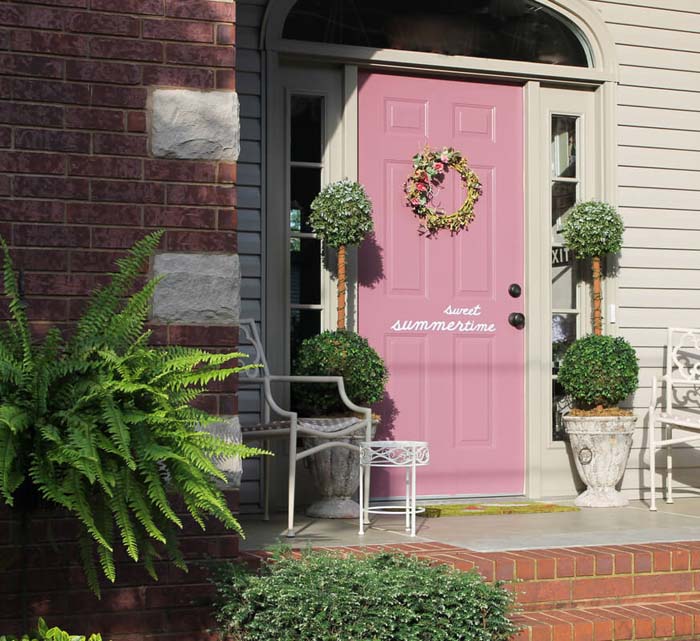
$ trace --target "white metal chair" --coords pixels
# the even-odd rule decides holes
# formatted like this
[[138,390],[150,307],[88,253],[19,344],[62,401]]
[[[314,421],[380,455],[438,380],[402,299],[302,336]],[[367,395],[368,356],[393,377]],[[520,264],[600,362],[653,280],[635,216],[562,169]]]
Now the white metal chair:
[[[649,455],[650,477],[650,510],[656,511],[656,467],[655,454],[657,449],[666,448],[666,503],[673,503],[672,472],[672,446],[700,440],[700,404],[692,405],[687,402],[692,395],[697,400],[700,389],[700,329],[676,328],[668,328],[664,374],[660,377],[653,376],[649,413]],[[657,394],[663,388],[663,395],[661,400],[662,410],[657,409]],[[662,426],[663,438],[657,439],[655,431],[657,426]],[[673,437],[673,428],[677,428],[684,432],[683,436]]]
[[[293,376],[271,375],[259,333],[254,320],[247,319],[239,321],[240,330],[249,344],[240,346],[241,351],[252,349],[250,362],[261,365],[261,367],[243,371],[241,375],[241,385],[251,384],[263,386],[263,423],[240,427],[243,440],[261,440],[265,442],[274,438],[287,438],[289,443],[288,504],[288,522],[287,537],[294,537],[294,519],[296,468],[297,462],[320,451],[333,447],[344,447],[360,451],[358,446],[341,440],[350,435],[364,431],[364,440],[371,441],[371,409],[356,405],[348,397],[345,390],[343,378],[339,376]],[[304,423],[299,423],[297,413],[281,408],[272,395],[271,383],[336,383],[341,401],[349,410],[362,416],[349,426],[329,433],[317,430]],[[265,519],[269,519],[269,456],[263,457]],[[297,442],[299,436],[311,436],[323,438],[324,442],[316,446],[298,450]],[[365,471],[365,483],[369,485],[369,467]],[[277,415],[282,420],[271,420],[271,414]]]

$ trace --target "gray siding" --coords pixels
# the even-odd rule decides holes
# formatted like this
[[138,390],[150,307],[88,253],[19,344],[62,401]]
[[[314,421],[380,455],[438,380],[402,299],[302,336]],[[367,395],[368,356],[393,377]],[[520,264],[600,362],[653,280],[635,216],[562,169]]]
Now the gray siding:
[[[238,247],[241,263],[241,295],[242,299],[241,318],[252,318],[261,323],[263,319],[263,267],[262,254],[263,248],[262,197],[262,140],[261,55],[258,49],[260,27],[266,0],[239,0],[237,4],[236,59],[236,84],[240,102],[241,124],[241,150],[237,167],[238,231]],[[241,510],[246,511],[257,511],[261,506],[260,459],[244,460],[244,472],[241,487]],[[241,389],[239,396],[239,414],[242,425],[259,422],[260,393],[257,388]]]
[[[700,1],[692,0],[596,0],[592,4],[600,11],[614,38],[621,67],[618,100],[618,203],[627,228],[618,281],[618,320],[620,333],[628,338],[637,349],[641,365],[640,388],[632,403],[639,420],[635,443],[623,484],[632,494],[644,494],[644,487],[648,485],[647,415],[652,375],[660,374],[664,356],[665,328],[669,326],[700,326]],[[700,455],[694,448],[679,448],[673,464],[679,483],[696,486]],[[664,464],[659,453],[657,463]]]

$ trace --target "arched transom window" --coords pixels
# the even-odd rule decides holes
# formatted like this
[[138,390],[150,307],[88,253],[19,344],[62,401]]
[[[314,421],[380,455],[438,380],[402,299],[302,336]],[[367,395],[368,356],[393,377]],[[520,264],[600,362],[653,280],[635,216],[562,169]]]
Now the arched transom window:
[[573,24],[543,5],[533,0],[412,0],[298,0],[288,15],[283,30],[283,37],[289,39],[359,46],[380,49],[391,49],[582,67],[591,66],[591,56],[586,41]]

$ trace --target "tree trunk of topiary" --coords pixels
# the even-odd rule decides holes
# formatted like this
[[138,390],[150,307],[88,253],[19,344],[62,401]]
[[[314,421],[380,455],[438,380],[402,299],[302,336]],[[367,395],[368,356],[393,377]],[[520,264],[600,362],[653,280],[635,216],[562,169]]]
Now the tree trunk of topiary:
[[602,335],[602,311],[601,276],[601,260],[599,256],[594,256],[592,260],[593,300],[593,331],[595,335]]
[[339,245],[337,253],[337,270],[338,274],[337,289],[337,330],[345,330],[346,326],[345,320],[346,298],[346,245]]

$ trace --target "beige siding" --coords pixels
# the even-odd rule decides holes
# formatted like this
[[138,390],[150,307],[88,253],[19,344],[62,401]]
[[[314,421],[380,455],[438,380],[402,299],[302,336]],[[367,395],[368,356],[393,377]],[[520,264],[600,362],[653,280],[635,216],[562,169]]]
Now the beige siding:
[[[640,361],[640,388],[629,404],[639,417],[639,426],[623,487],[633,494],[644,493],[649,481],[646,425],[652,377],[661,373],[667,326],[700,326],[700,0],[590,0],[605,20],[616,43],[621,68],[618,98],[618,203],[627,228],[618,277],[617,319],[620,333],[628,338],[637,350]],[[674,463],[680,485],[697,485],[700,463],[700,453],[693,448],[679,448]],[[665,459],[658,453],[657,465],[665,465]]]

